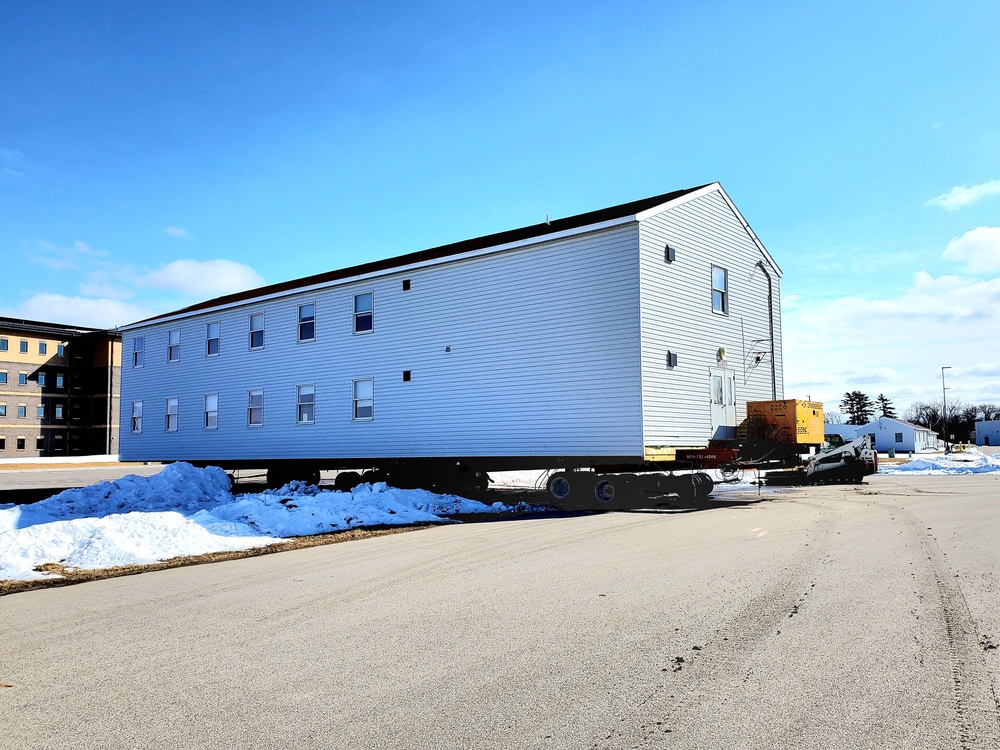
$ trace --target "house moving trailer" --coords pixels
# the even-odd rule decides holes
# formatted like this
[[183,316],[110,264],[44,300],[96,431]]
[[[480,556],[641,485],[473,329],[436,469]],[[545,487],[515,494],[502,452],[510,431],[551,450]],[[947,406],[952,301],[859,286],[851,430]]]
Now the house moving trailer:
[[393,484],[463,491],[484,490],[490,470],[553,469],[548,485],[555,499],[586,504],[623,498],[625,486],[699,496],[712,489],[707,476],[665,473],[737,461],[746,442],[747,402],[783,400],[779,268],[718,182],[590,212],[220,297],[123,327],[120,457],[125,461],[181,461],[230,469],[265,468],[272,485],[293,478],[318,481],[319,470],[339,469],[338,487],[380,478]]

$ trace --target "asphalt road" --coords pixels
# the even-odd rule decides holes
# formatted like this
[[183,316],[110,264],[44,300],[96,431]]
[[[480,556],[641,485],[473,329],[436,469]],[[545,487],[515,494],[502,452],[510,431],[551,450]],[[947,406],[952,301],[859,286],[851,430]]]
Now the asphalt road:
[[255,558],[0,597],[0,684],[0,745],[15,748],[838,748],[1000,748],[1000,476],[904,478],[876,476],[863,488],[833,487],[788,490],[762,504],[685,514],[620,513],[451,526]]

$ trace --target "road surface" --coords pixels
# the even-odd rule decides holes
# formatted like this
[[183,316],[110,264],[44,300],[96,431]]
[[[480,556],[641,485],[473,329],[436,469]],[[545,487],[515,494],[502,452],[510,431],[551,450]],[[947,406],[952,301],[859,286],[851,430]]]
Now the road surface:
[[1000,476],[948,477],[872,477],[866,486],[789,489],[761,504],[685,514],[622,513],[450,526],[280,554],[0,597],[0,684],[1,744],[14,748],[744,748],[999,748],[1000,665]]

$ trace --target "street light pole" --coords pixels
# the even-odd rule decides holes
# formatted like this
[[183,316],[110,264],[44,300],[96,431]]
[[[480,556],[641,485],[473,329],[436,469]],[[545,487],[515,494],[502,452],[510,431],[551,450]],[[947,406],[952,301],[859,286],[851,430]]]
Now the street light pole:
[[944,436],[946,451],[947,452],[949,448],[949,443],[948,424],[946,398],[945,377],[945,369],[951,369],[950,365],[941,367],[942,379],[942,412],[944,427]]

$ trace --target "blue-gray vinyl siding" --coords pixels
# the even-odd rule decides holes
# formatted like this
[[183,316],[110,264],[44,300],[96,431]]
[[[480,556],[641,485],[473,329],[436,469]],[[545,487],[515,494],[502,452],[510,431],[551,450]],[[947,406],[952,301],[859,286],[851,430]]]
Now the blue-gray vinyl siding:
[[[475,258],[443,262],[417,270],[385,272],[380,276],[222,310],[126,330],[123,341],[121,458],[125,460],[236,460],[282,458],[426,457],[449,456],[640,456],[643,450],[639,309],[639,224],[634,223]],[[369,421],[353,421],[352,382],[358,378],[374,378],[374,417]],[[353,294],[374,291],[374,332],[353,334]],[[315,424],[296,424],[296,385],[315,385]],[[316,338],[307,344],[296,342],[298,304],[316,303]],[[265,314],[265,349],[248,350],[248,317],[257,311]],[[264,389],[264,426],[247,426],[247,391]],[[204,396],[219,393],[218,430],[203,429]],[[206,322],[220,321],[220,356],[205,356]],[[165,399],[179,398],[179,429],[165,432]],[[181,328],[180,362],[167,363],[167,331]],[[130,367],[134,337],[145,336],[145,365],[140,369]],[[131,405],[143,401],[142,434],[131,433]]]
[[[643,433],[645,446],[705,446],[710,438],[710,368],[723,366],[716,357],[720,347],[727,350],[725,366],[735,372],[737,423],[745,418],[747,400],[771,400],[771,350],[767,305],[767,278],[756,263],[769,262],[719,191],[715,190],[642,220],[640,227]],[[779,271],[768,264],[773,286],[774,348],[777,399],[783,398],[780,313]],[[724,268],[728,271],[728,314],[715,313],[712,304],[712,265]],[[667,351],[677,354],[677,367],[669,368],[666,364]],[[665,249],[668,243],[675,251],[675,260],[667,263]]]

